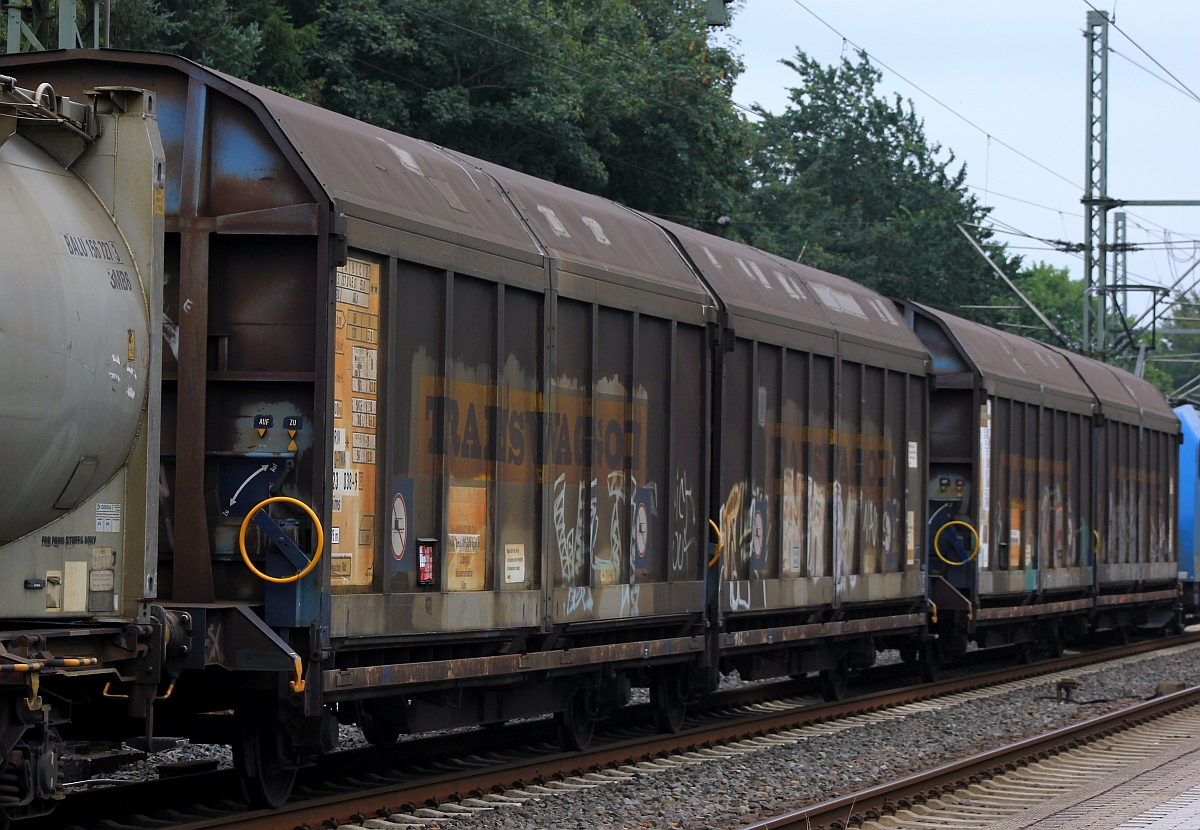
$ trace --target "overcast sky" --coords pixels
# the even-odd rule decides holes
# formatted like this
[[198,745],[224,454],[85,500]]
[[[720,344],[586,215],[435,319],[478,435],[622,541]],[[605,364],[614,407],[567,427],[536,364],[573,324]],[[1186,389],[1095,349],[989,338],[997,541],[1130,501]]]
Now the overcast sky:
[[[736,87],[735,101],[781,111],[797,76],[778,62],[799,48],[827,65],[841,58],[844,40],[803,8],[801,4],[894,71],[884,70],[882,90],[911,98],[931,140],[941,143],[967,165],[967,182],[995,208],[993,218],[1035,236],[1080,242],[1084,234],[1080,199],[1084,168],[1085,42],[1082,36],[1088,6],[1081,0],[1008,0],[988,3],[971,0],[746,0],[722,36],[743,58],[747,68]],[[1110,55],[1109,196],[1133,199],[1200,199],[1200,104],[1116,55]],[[1117,0],[1114,22],[1191,89],[1200,94],[1200,4],[1198,0]],[[1151,281],[1168,285],[1199,250],[1185,239],[1170,254],[1162,247],[1164,225],[1180,237],[1200,239],[1200,208],[1130,208],[1129,241],[1134,243],[1155,242],[1156,247],[1129,254],[1130,283]],[[1082,276],[1081,260],[1014,235],[1012,245],[1038,248],[1013,252],[1069,267],[1074,278]],[[1110,29],[1110,48],[1163,75],[1157,67],[1117,31]],[[1069,180],[1056,177],[996,143],[998,138]],[[927,96],[933,96],[982,129],[972,127]],[[1113,11],[1113,3],[1093,0],[1097,8]],[[1046,206],[1037,208],[1006,196]]]

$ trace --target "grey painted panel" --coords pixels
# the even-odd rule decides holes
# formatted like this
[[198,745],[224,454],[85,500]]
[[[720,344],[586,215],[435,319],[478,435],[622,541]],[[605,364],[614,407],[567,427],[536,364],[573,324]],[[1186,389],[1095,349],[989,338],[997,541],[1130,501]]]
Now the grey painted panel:
[[647,583],[571,588],[557,588],[552,593],[552,614],[554,623],[698,613],[703,610],[703,583],[699,581],[680,581],[672,583]]
[[540,623],[540,591],[513,591],[500,593],[482,591],[466,592],[411,594],[343,594],[331,596],[331,638],[392,636],[447,631],[488,630],[537,627]]

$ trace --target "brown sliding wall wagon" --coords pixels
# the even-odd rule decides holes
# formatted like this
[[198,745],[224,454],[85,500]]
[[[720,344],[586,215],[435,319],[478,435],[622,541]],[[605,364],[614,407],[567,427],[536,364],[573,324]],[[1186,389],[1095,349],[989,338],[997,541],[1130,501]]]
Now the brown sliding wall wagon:
[[928,679],[968,644],[1050,644],[1104,630],[1176,626],[1175,419],[1157,391],[1120,371],[910,303],[890,300],[837,276],[320,109],[172,56],[102,50],[0,56],[0,180],[15,197],[0,242],[0,366],[0,428],[0,465],[15,471],[0,488],[0,722],[0,754],[26,781],[0,809],[11,818],[47,811],[64,790],[56,768],[67,738],[128,740],[153,751],[175,743],[168,735],[231,745],[249,799],[267,807],[287,799],[298,768],[337,745],[338,723],[359,725],[372,743],[393,745],[399,734],[552,714],[565,747],[586,745],[596,722],[648,687],[658,728],[679,730],[689,701],[735,669],[746,679],[819,673],[832,699],[883,649],[895,648]]

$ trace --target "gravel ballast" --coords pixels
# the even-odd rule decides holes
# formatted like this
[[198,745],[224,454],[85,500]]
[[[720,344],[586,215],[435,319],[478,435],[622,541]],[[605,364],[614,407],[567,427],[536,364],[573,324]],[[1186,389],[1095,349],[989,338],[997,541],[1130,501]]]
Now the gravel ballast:
[[731,828],[861,789],[1132,705],[1153,695],[1159,681],[1191,681],[1200,674],[1200,645],[1191,645],[1099,666],[1058,673],[1080,679],[1073,698],[1083,703],[1056,703],[1054,680],[1040,678],[902,708],[903,714],[885,711],[859,725],[836,730],[807,727],[796,731],[807,734],[795,743],[774,745],[729,758],[679,766],[588,789],[526,802],[519,808],[504,808],[454,820],[455,826],[520,830],[573,830],[577,828]]

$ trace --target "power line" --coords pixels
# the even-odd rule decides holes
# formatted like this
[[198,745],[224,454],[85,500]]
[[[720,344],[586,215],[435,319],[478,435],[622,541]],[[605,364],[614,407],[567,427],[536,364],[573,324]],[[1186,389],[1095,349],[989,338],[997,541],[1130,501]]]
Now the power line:
[[[996,196],[1040,208],[1060,214],[1069,215],[1075,217],[1082,218],[1082,214],[1066,211],[1047,205],[990,190],[988,195]],[[984,189],[974,185],[968,184],[964,185],[972,190],[983,191]]]
[[[1000,139],[951,107],[868,52],[810,9],[800,0],[792,0],[795,4],[844,41],[849,44],[879,65],[982,134],[1038,167],[1078,189],[1080,185],[1066,176],[1052,169]],[[1169,230],[1164,226],[1132,211],[1126,210],[1127,213],[1164,230]],[[1139,47],[1128,34],[1118,28],[1119,32],[1158,65],[1162,68],[1160,63]],[[1187,86],[1179,82],[1181,87],[1194,98],[1200,100]],[[1162,69],[1173,78],[1176,77],[1164,68]],[[1088,0],[1083,1],[1091,6]],[[1072,213],[1073,216],[1082,216]]]
[[1047,166],[998,138],[989,131],[980,126],[878,59],[878,57],[871,55],[862,47],[855,43],[810,9],[799,0],[793,0],[794,3],[839,37],[864,55],[914,88],[943,108],[982,134],[1031,163],[1076,188],[1082,190],[1078,183]]
[[1123,59],[1152,77],[1162,82],[1172,89],[1176,91],[1195,102],[1200,102],[1200,100],[1193,97],[1184,89],[1174,84],[1146,67],[1114,49],[1109,47],[1109,52]]
[[[1200,103],[1200,96],[1192,90],[1155,58],[1135,41],[1132,37],[1117,25],[1114,18],[1108,22],[1116,30],[1137,49],[1163,71],[1194,99]],[[1104,14],[1098,9],[1088,0],[1082,1],[1094,11]]]

